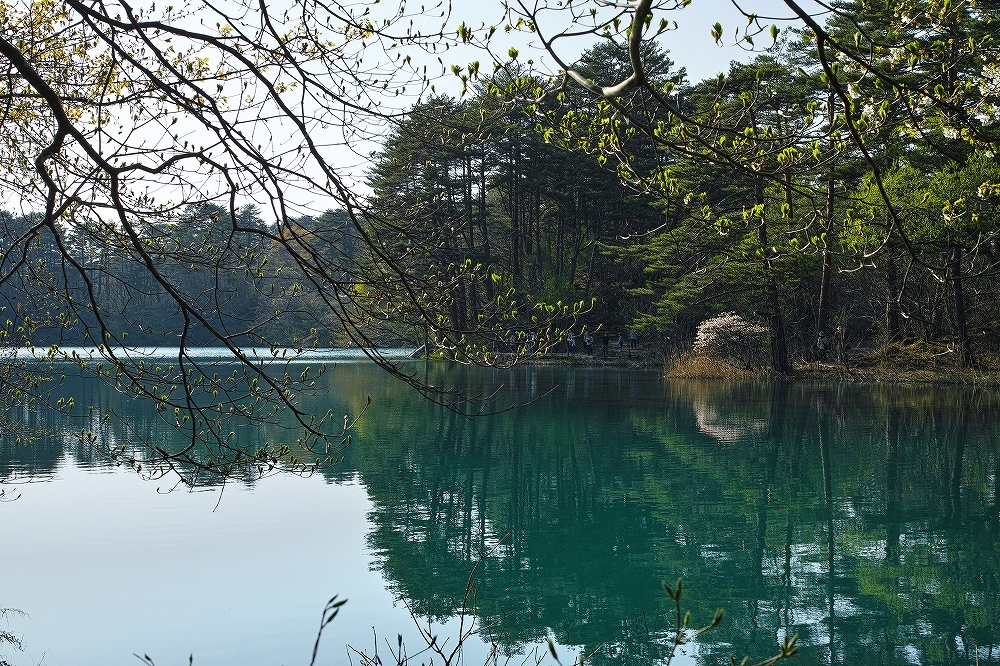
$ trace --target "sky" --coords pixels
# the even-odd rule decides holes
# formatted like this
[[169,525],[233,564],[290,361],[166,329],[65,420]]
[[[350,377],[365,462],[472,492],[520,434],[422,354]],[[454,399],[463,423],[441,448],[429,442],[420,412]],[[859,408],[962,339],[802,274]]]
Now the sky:
[[[766,31],[772,22],[781,27],[786,25],[790,12],[782,0],[692,0],[690,5],[679,11],[656,11],[656,18],[665,17],[677,23],[677,28],[659,36],[658,43],[669,52],[676,69],[686,68],[688,83],[696,83],[728,69],[731,60],[750,61],[754,53],[733,45],[739,29],[748,24],[735,5],[739,2],[744,10],[768,18],[762,21],[765,34],[757,40],[759,49],[772,42]],[[474,29],[481,26],[498,26],[499,30],[490,42],[496,60],[506,61],[509,47],[514,46],[520,51],[519,63],[531,59],[544,71],[554,72],[559,69],[538,47],[538,37],[528,32],[504,32],[503,0],[407,0],[407,11],[418,12],[422,6],[431,14],[438,1],[451,4],[450,34],[463,21]],[[389,130],[387,124],[377,125],[369,132],[362,113],[358,119],[325,126],[309,136],[321,143],[348,187],[356,192],[366,192],[365,175]],[[485,74],[492,72],[490,55],[466,46],[445,52],[429,53],[413,50],[405,51],[426,63],[429,69],[445,73],[435,79],[436,92],[460,96],[462,83],[447,70],[453,64],[464,65],[478,59]],[[287,143],[281,133],[295,134],[278,120],[253,124],[253,118],[244,118],[251,122],[254,140],[268,146],[274,145],[279,155],[283,148],[293,152],[300,137],[292,136]],[[391,114],[405,112],[416,102],[420,86],[412,86],[408,95],[392,97],[392,89],[383,95],[373,88],[373,103],[380,112]],[[381,76],[388,72],[397,72],[398,52],[383,53],[365,48],[365,70],[374,60]],[[572,63],[595,42],[591,37],[560,42],[561,58]],[[563,9],[548,13],[541,27],[546,35],[565,27],[568,0],[562,0]],[[16,210],[23,201],[22,192],[0,192],[0,206]],[[315,214],[330,206],[327,198],[312,199],[308,196],[298,204]],[[245,196],[265,210],[271,203],[266,194],[246,192]],[[716,44],[711,33],[716,21],[725,26],[723,45]],[[378,6],[391,13],[399,6],[397,0],[391,0]],[[289,0],[274,0],[270,10],[279,17],[281,5]],[[526,3],[548,2],[554,5],[560,0],[522,0]],[[658,0],[657,4],[669,5],[682,0]],[[178,128],[187,128],[188,119],[182,118]],[[589,0],[588,8],[601,0]],[[811,4],[817,0],[802,0]],[[506,0],[512,4],[519,0]]]
[[[677,22],[677,29],[661,37],[659,41],[669,52],[677,67],[686,67],[689,82],[695,83],[728,70],[732,60],[747,62],[753,58],[754,53],[733,45],[736,29],[745,27],[747,22],[738,9],[737,5],[748,13],[757,13],[765,27],[775,24],[780,28],[788,26],[793,15],[782,0],[695,0],[683,10],[656,13],[656,19],[663,16]],[[454,14],[471,24],[475,21],[485,22],[489,25],[498,23],[503,19],[502,0],[465,0],[455,3]],[[722,23],[724,31],[723,45],[716,44],[711,33],[715,22]],[[766,33],[757,40],[757,47],[767,47],[772,41]],[[580,40],[578,52],[593,44]],[[517,46],[526,45],[522,36]],[[811,0],[806,0],[802,5],[812,5]],[[525,53],[533,53],[537,59],[537,53],[529,49]]]
[[[737,3],[744,11],[760,15],[765,33],[757,41],[757,53],[773,43],[767,30],[773,22],[781,28],[790,25],[791,12],[782,0],[693,0],[689,6],[679,11],[656,11],[654,24],[662,15],[677,23],[677,28],[659,37],[658,41],[675,62],[675,69],[686,68],[688,83],[695,83],[728,71],[731,60],[748,62],[756,55],[753,51],[734,45],[738,30],[747,27],[747,21],[737,8]],[[484,26],[502,26],[505,22],[502,0],[452,0],[451,25],[456,26],[464,22],[474,29]],[[520,51],[519,62],[534,60],[533,64],[549,71],[558,69],[540,49],[537,36],[521,32],[506,33],[500,28],[490,42],[492,51],[499,60],[506,60],[508,49],[513,45]],[[367,191],[363,176],[380,143],[376,140],[355,144],[354,156],[344,160],[342,173],[356,191]],[[425,58],[431,68],[446,69],[453,64],[464,64],[476,59],[484,63],[482,71],[490,73],[489,56],[468,46],[440,54],[441,63],[435,63],[436,57],[415,53],[414,58]],[[560,54],[569,63],[596,42],[592,38],[561,41],[565,51]],[[435,80],[435,91],[458,97],[461,92],[461,82],[449,73]],[[552,23],[541,26],[543,30],[553,31],[560,27],[555,21],[565,21],[565,11],[551,12]],[[712,37],[712,28],[717,21],[723,25],[725,36],[718,45]],[[812,4],[815,0],[804,0],[802,4]],[[662,0],[667,5],[674,0]],[[542,0],[523,0],[527,3]]]

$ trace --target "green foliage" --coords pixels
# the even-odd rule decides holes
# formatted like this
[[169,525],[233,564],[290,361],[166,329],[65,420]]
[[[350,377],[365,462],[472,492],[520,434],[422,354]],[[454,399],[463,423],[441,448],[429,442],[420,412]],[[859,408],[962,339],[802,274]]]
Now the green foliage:
[[[712,38],[757,50],[753,62],[732,64],[729,71],[693,85],[663,68],[661,33],[644,29],[684,11],[643,2],[615,11],[589,3],[565,11],[548,49],[559,60],[561,45],[585,34],[602,35],[602,45],[567,68],[565,79],[538,88],[530,109],[540,118],[548,141],[594,156],[599,165],[614,166],[619,179],[634,190],[655,193],[665,222],[654,234],[607,243],[609,252],[628,273],[629,315],[633,320],[690,341],[695,320],[733,308],[751,317],[763,311],[773,339],[772,356],[778,368],[786,335],[804,351],[815,330],[837,317],[864,336],[912,334],[940,336],[948,330],[964,341],[967,316],[982,328],[996,323],[976,316],[975,302],[961,295],[964,282],[974,283],[977,297],[997,286],[982,277],[995,273],[992,193],[998,180],[991,169],[997,146],[1000,87],[990,45],[996,26],[994,12],[984,6],[907,0],[889,5],[845,0],[820,17],[792,2],[800,23],[782,31],[751,14],[746,25],[729,31],[721,22],[712,27]],[[523,7],[510,13],[537,26],[545,9]],[[942,309],[934,280],[947,284],[952,305]],[[768,33],[772,47],[756,47]],[[605,67],[594,69],[598,54]]]
[[582,294],[570,281],[566,276],[554,276],[545,280],[537,296],[540,303],[560,305],[564,304],[582,302]]

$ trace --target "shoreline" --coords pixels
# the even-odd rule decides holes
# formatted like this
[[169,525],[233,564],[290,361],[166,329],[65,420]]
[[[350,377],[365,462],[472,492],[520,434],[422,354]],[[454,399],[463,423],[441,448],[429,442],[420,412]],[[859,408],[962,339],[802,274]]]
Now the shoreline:
[[612,348],[607,356],[599,349],[592,356],[585,353],[558,353],[519,359],[516,364],[660,370],[665,377],[690,379],[761,380],[911,384],[959,385],[1000,388],[1000,358],[983,355],[976,366],[969,368],[959,367],[951,350],[927,343],[897,344],[849,358],[843,363],[832,361],[794,361],[792,371],[779,373],[765,367],[742,368],[725,360],[695,355],[690,353],[668,356],[664,351],[645,348],[618,350]]
[[569,353],[563,352],[555,352],[538,355],[523,355],[515,360],[515,365],[541,365],[583,367],[606,367],[640,369],[665,369],[667,364],[666,358],[661,351],[646,349],[640,347],[635,349],[610,349],[606,355],[601,349],[595,349],[594,353],[578,352]]

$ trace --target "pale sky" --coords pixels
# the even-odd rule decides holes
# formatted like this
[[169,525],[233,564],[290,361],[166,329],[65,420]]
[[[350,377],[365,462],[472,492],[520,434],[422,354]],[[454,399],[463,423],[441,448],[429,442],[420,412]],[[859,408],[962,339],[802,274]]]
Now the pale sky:
[[[733,45],[737,32],[748,24],[733,4],[739,2],[745,11],[758,13],[765,33],[757,40],[757,48],[762,49],[772,42],[766,31],[772,22],[784,28],[791,13],[782,0],[694,0],[687,8],[673,11],[655,11],[654,24],[662,17],[677,23],[678,27],[658,37],[658,43],[668,51],[677,68],[686,67],[688,83],[696,83],[728,69],[731,60],[749,61],[755,54]],[[352,190],[365,191],[364,175],[388,130],[384,124],[369,131],[363,113],[356,122],[350,120],[315,130],[309,135],[324,146],[323,150]],[[537,50],[537,36],[524,32],[507,33],[503,30],[504,20],[503,0],[451,0],[452,13],[447,30],[451,33],[463,21],[472,28],[495,25],[500,28],[490,43],[497,60],[506,61],[508,48],[515,46],[520,52],[519,62],[533,59],[539,67],[552,73],[557,69],[548,57]],[[452,65],[464,65],[475,60],[482,63],[482,71],[488,75],[492,71],[491,56],[470,47],[462,47],[443,52],[406,51],[427,65],[429,71],[447,72],[435,80],[436,91],[458,96],[461,88],[460,81],[447,70]],[[295,153],[300,138],[277,118],[269,122],[254,125],[248,130],[259,143],[273,148],[276,155]],[[416,102],[416,95],[393,97],[390,92],[372,102],[383,113],[404,112]],[[570,64],[595,43],[592,38],[560,41],[561,57]],[[365,53],[366,60],[391,78],[399,52],[378,54],[377,48]],[[563,9],[547,14],[541,28],[548,34],[565,27],[557,23],[567,21],[565,6],[571,0],[564,0]],[[19,192],[0,192],[0,206],[16,210],[24,201]],[[297,203],[305,209],[319,212],[330,206],[325,199],[314,200],[306,194],[306,200]],[[269,195],[248,191],[244,194],[266,210],[270,203]],[[712,27],[717,21],[724,26],[723,46],[715,43],[711,35]],[[417,13],[419,0],[409,0],[407,9]],[[379,5],[391,13],[398,3],[387,2]],[[435,0],[425,0],[428,14],[432,13]],[[195,129],[182,137],[195,143]],[[812,5],[817,0],[802,0]],[[420,85],[410,88],[419,92]],[[667,5],[675,0],[662,0]],[[281,137],[291,135],[287,142]],[[13,196],[7,202],[4,195]],[[436,21],[427,16],[432,25]]]
[[[661,35],[657,41],[667,49],[677,68],[686,67],[688,83],[695,83],[729,70],[730,61],[750,61],[755,53],[733,45],[738,30],[746,27],[747,21],[734,6],[734,1],[746,11],[758,13],[765,33],[755,40],[758,53],[773,43],[767,31],[772,23],[786,28],[792,15],[782,0],[694,0],[684,10],[655,13],[654,24],[663,16],[678,23],[677,29]],[[525,33],[505,33],[502,29],[504,22],[503,0],[452,0],[452,13],[449,23],[453,28],[464,22],[474,30],[482,26],[498,26],[498,31],[490,42],[492,51],[500,61],[506,61],[509,47],[514,46],[520,51],[519,62],[531,60],[544,69],[556,70],[550,59],[537,50],[537,36]],[[330,149],[342,153],[340,172],[356,191],[367,191],[363,177],[370,165],[370,154],[378,151],[380,142],[373,137],[366,141],[351,140],[352,150]],[[415,60],[425,60],[430,70],[445,71],[453,64],[463,65],[474,60],[480,61],[484,73],[492,72],[489,55],[469,47],[459,47],[435,54],[412,52]],[[594,44],[592,39],[564,40],[562,57],[569,62],[575,61],[581,53]],[[459,97],[462,85],[457,78],[448,73],[435,80],[435,91]],[[711,33],[715,22],[722,23],[724,31],[723,45],[716,44]],[[417,100],[413,98],[391,102],[407,107]],[[564,20],[565,13],[561,11],[550,14],[554,20]],[[555,30],[558,26],[554,23],[542,29]],[[429,19],[430,24],[441,26],[435,19]],[[317,202],[315,206],[322,210],[325,205]],[[434,13],[428,1],[428,14]],[[811,5],[815,0],[803,0]]]
[[[658,41],[668,50],[677,67],[686,67],[688,74],[688,82],[695,83],[728,70],[731,60],[748,61],[755,55],[745,49],[733,46],[736,29],[745,27],[747,22],[735,7],[732,0],[693,0],[689,6],[679,11],[659,12],[655,15],[654,24],[662,16],[678,23],[677,30],[661,36]],[[454,15],[469,23],[484,22],[490,25],[499,23],[503,15],[502,0],[467,0],[454,2]],[[735,0],[744,11],[758,14],[766,28],[774,23],[780,28],[789,25],[789,20],[793,15],[782,0]],[[712,28],[716,22],[722,23],[725,33],[725,46],[716,45],[711,35]],[[525,45],[526,36],[509,37],[499,33],[494,39],[499,46],[512,38],[520,49]],[[755,41],[759,51],[773,43],[766,32]],[[571,60],[590,45],[581,40]],[[812,5],[811,0],[806,0],[802,5]],[[522,50],[527,58],[529,52]],[[569,48],[570,42],[564,44]]]

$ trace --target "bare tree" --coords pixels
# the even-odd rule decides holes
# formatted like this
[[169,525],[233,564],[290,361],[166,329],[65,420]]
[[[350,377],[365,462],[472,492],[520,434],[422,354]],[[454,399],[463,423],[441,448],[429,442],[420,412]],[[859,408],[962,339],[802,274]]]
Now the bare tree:
[[[285,448],[233,443],[233,422],[273,419],[276,409],[289,410],[297,420],[303,447],[326,456],[349,423],[300,411],[295,392],[311,390],[313,377],[290,372],[286,348],[305,344],[274,333],[291,313],[362,349],[386,369],[438,401],[452,401],[445,388],[429,386],[377,351],[383,331],[419,327],[454,359],[469,363],[497,363],[490,343],[519,319],[512,291],[497,288],[491,268],[456,259],[453,265],[430,270],[407,262],[409,228],[382,225],[356,188],[355,166],[379,139],[447,70],[428,70],[426,57],[475,40],[466,24],[456,26],[448,0],[412,11],[405,2],[380,4],[294,0],[278,10],[261,0],[205,1],[175,6],[96,0],[37,1],[26,4],[0,3],[0,127],[0,159],[8,166],[0,177],[0,207],[6,208],[0,265],[5,347],[36,347],[41,330],[65,330],[56,341],[83,340],[97,349],[98,358],[68,357],[80,367],[157,406],[164,419],[189,433],[190,444],[183,452],[158,451],[145,465],[168,471],[181,464],[228,474],[240,460],[259,469],[311,468]],[[475,325],[450,320],[450,294],[485,280],[498,296]],[[220,380],[191,349],[195,342],[223,346],[239,363],[239,370]],[[300,224],[300,219],[326,209],[340,210],[346,223],[335,236],[362,245],[362,251],[346,254],[327,230]],[[145,364],[129,341],[160,332],[164,345],[179,346],[172,363]],[[41,399],[53,390],[25,385],[23,372],[12,400]],[[238,295],[248,290],[279,305],[248,312]],[[289,299],[307,290],[313,297],[308,307],[288,306]],[[248,205],[258,207],[269,223],[245,214]],[[273,349],[262,358],[247,351],[251,346]],[[193,453],[206,443],[214,447],[209,455]],[[71,412],[72,399],[54,406]],[[161,325],[171,317],[178,332]],[[49,357],[67,357],[53,346]]]

